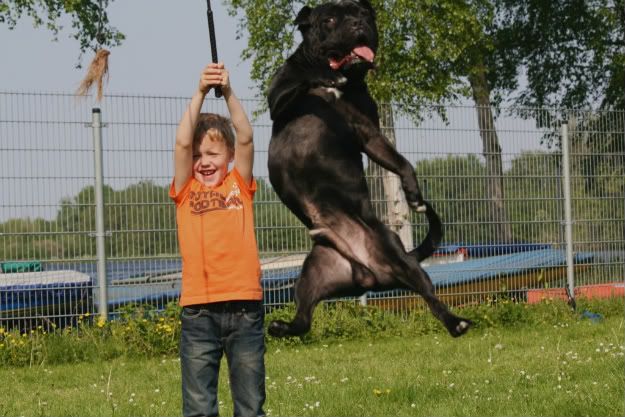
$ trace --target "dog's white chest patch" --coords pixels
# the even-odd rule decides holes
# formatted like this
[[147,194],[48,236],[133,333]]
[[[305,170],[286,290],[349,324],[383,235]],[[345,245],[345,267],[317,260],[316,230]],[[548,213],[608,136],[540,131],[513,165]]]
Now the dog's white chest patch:
[[325,91],[334,95],[336,99],[340,99],[343,93],[342,92],[342,91],[334,87],[324,87]]

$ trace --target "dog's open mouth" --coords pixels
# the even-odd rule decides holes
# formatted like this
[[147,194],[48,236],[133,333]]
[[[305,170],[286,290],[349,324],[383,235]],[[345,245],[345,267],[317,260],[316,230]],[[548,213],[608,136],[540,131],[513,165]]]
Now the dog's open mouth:
[[333,57],[329,58],[329,65],[333,70],[337,70],[347,64],[351,64],[362,61],[365,61],[369,63],[373,63],[375,56],[374,52],[369,47],[365,46],[358,46],[352,50],[349,54],[339,59]]

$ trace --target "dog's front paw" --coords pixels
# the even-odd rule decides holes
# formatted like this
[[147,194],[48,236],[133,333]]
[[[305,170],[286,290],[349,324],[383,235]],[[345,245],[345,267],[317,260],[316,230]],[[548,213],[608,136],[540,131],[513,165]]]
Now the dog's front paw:
[[413,201],[415,202],[410,202],[409,205],[416,211],[420,213],[424,213],[427,211],[427,207],[424,202],[420,201]]
[[281,320],[275,320],[269,323],[268,329],[268,333],[272,336],[278,338],[284,337],[288,335],[289,325],[285,322]]

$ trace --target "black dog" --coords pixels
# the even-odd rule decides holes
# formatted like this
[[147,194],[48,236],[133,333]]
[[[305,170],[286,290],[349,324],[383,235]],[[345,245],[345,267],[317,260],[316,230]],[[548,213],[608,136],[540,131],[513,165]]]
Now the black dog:
[[[380,131],[377,106],[367,90],[365,75],[372,68],[378,41],[374,10],[367,0],[344,0],[324,4],[314,8],[304,7],[295,20],[304,40],[273,78],[269,91],[269,109],[274,123],[269,150],[269,175],[271,183],[283,202],[309,229],[314,245],[304,263],[295,291],[297,311],[292,322],[274,321],[269,325],[269,333],[274,336],[300,335],[310,330],[313,309],[321,300],[338,296],[358,296],[370,290],[406,288],[417,292],[424,298],[431,310],[454,337],[464,334],[471,322],[453,315],[435,295],[430,278],[418,263],[432,254],[441,240],[442,226],[439,218],[430,205],[423,200],[413,168],[409,162],[396,151]],[[403,190],[411,207],[426,214],[431,228],[423,243],[411,252],[407,252],[398,236],[376,218],[370,201],[362,159],[363,152],[372,160],[400,176]]]

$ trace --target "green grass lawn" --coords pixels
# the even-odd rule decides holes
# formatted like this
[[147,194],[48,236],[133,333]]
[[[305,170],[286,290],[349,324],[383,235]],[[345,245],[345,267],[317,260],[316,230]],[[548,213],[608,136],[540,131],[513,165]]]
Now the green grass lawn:
[[[454,339],[444,334],[345,341],[291,345],[270,344],[266,357],[267,373],[267,400],[265,411],[271,416],[529,416],[623,416],[625,412],[625,325],[623,317],[613,316],[596,323],[583,319],[568,323],[502,328],[474,329],[461,339]],[[123,357],[107,362],[7,368],[0,369],[0,416],[168,416],[181,414],[179,362],[174,355],[157,359]],[[220,392],[221,416],[233,415],[224,367]]]

